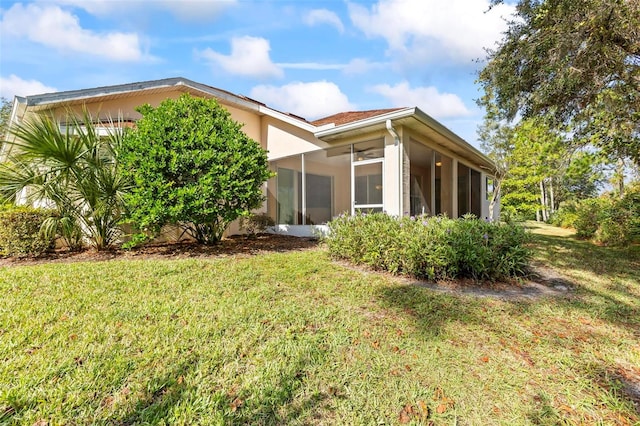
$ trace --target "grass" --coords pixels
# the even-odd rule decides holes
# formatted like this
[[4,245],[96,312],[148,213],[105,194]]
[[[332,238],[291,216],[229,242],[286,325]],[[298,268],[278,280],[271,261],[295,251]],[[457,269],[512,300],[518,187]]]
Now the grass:
[[517,301],[446,294],[415,286],[392,277],[346,268],[333,263],[322,249],[244,257],[223,257],[206,259],[138,260],[20,266],[0,269],[0,424],[179,424],[605,424],[638,424],[640,417],[624,385],[640,374],[640,247],[613,250],[552,233],[551,227],[535,228],[535,261],[564,275],[574,287],[567,297]]

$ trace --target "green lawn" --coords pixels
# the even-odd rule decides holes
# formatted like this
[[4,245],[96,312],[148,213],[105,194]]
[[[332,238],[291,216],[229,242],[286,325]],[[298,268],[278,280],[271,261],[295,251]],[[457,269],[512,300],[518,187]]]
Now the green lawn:
[[627,389],[640,375],[640,246],[625,250],[598,247],[553,233],[546,227],[537,229],[535,261],[563,274],[573,285],[567,297],[517,301],[452,295],[411,285],[390,277],[346,268],[333,263],[322,249],[241,257],[165,260],[130,260],[7,267],[0,271],[0,424],[171,424],[506,424],[638,424],[640,417]]

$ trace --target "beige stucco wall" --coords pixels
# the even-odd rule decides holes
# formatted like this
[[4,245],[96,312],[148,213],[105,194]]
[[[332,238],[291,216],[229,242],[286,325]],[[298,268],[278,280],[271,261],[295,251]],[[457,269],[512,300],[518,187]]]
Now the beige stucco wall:
[[268,158],[271,160],[317,150],[328,146],[326,143],[319,140],[309,131],[304,130],[284,122],[265,116],[262,120],[262,133],[263,137],[267,142]]
[[[135,110],[140,106],[146,104],[156,107],[163,101],[167,99],[175,99],[182,95],[184,92],[176,90],[159,93],[143,93],[133,96],[97,102],[94,101],[83,104],[74,105],[69,109],[76,115],[81,116],[85,107],[93,117],[108,118],[116,119],[120,118],[126,121],[133,120],[138,120],[142,117],[140,113]],[[232,118],[243,126],[242,129],[249,137],[258,142],[264,147],[266,147],[266,140],[263,141],[261,127],[261,116],[254,112],[244,110],[227,104],[221,103],[230,113]],[[57,120],[65,121],[67,113],[67,107],[58,107],[53,110]]]

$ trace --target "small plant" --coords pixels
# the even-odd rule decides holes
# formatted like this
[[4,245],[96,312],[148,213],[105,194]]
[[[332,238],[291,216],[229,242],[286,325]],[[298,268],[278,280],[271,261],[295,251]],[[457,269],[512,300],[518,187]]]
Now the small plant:
[[50,211],[24,206],[13,206],[0,209],[0,255],[19,257],[40,255],[53,245],[54,237],[46,235],[42,230],[43,223],[54,214]]
[[269,216],[265,213],[257,213],[253,214],[250,214],[246,216],[242,216],[240,219],[240,229],[246,231],[248,236],[255,237],[259,233],[265,232],[269,227],[275,226],[275,221]]

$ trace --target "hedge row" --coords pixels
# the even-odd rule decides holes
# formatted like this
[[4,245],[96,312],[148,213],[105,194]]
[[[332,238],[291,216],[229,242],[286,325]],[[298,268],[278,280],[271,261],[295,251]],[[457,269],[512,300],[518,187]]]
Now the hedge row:
[[41,231],[42,225],[52,215],[51,211],[24,206],[6,206],[0,208],[0,255],[20,257],[23,256],[39,256],[51,247],[54,241],[54,237],[47,236]]
[[526,247],[529,237],[522,226],[491,223],[468,216],[461,219],[451,219],[444,217],[394,217],[381,213],[340,216],[329,223],[330,230],[325,240],[332,257],[348,260],[357,264],[363,264],[376,269],[433,280],[463,277],[486,280],[496,280],[525,274],[530,256],[530,250]]

